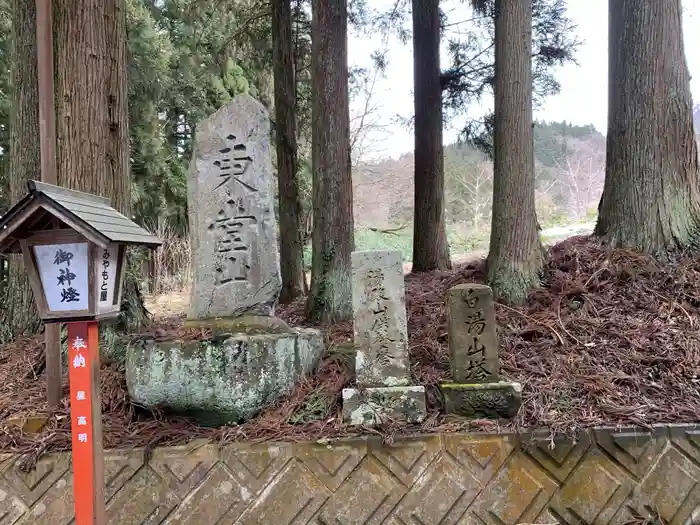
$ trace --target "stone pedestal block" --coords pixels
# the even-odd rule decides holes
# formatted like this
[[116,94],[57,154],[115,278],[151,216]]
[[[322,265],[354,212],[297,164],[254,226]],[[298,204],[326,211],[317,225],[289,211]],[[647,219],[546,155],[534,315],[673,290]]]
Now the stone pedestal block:
[[343,390],[343,420],[347,423],[353,425],[360,425],[375,426],[396,421],[412,423],[420,423],[426,418],[426,405],[425,390],[423,386],[396,386],[359,389],[348,388]]
[[225,317],[210,319],[186,319],[183,325],[187,328],[204,329],[211,330],[214,335],[252,334],[295,333],[293,328],[280,318],[273,316],[247,315],[235,317]]
[[522,389],[519,383],[498,382],[494,383],[468,384],[442,384],[440,388],[444,396],[446,413],[450,413],[466,417],[481,418],[512,418],[516,416],[522,403]]
[[192,417],[202,424],[216,425],[247,420],[255,416],[263,407],[290,392],[296,382],[301,376],[312,373],[324,349],[324,338],[319,330],[294,328],[289,332],[219,335],[209,340],[188,342],[179,341],[169,342],[144,341],[130,346],[127,352],[126,377],[129,394],[135,402],[149,408],[161,408]]

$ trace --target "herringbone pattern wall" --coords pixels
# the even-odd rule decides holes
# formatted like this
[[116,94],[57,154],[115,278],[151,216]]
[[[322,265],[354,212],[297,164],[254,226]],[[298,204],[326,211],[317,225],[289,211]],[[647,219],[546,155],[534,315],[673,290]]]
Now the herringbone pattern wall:
[[[635,517],[657,513],[671,525],[687,525],[700,519],[700,426],[662,426],[651,432],[632,429],[599,430],[582,436],[578,442],[560,440],[553,449],[547,436],[522,437],[468,434],[428,436],[385,446],[374,440],[358,439],[329,444],[218,445],[195,443],[182,447],[156,449],[147,462],[143,450],[110,451],[106,455],[106,491],[110,524],[121,525],[191,524],[204,525],[515,525],[519,523],[622,524]],[[0,468],[0,525],[72,525],[72,479],[69,454],[57,454],[43,458],[33,472],[21,473],[13,456],[3,456]]]

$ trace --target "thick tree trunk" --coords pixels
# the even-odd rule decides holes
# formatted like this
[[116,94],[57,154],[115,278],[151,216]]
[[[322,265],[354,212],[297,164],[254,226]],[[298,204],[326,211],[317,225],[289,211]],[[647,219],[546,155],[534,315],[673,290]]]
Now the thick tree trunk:
[[303,294],[303,256],[300,231],[301,207],[297,177],[297,154],[295,105],[296,101],[296,90],[294,74],[292,19],[290,0],[272,0],[272,26],[276,128],[276,145],[278,177],[280,236],[280,251],[282,286],[279,299],[281,303],[288,303]]
[[628,0],[609,1],[609,95],[605,185],[599,207],[598,221],[594,233],[616,246],[636,249],[660,255],[672,249],[689,246],[698,247],[698,229],[700,217],[700,198],[698,174],[698,148],[694,136],[689,74],[683,47],[681,1],[677,0],[662,2],[639,2]]
[[59,184],[69,188],[109,197],[118,203],[117,192],[121,186],[112,179],[107,169],[108,78],[110,62],[102,0],[77,0],[70,2],[54,1],[55,54],[57,121],[57,159]]
[[499,300],[509,303],[518,303],[525,299],[529,288],[537,285],[543,260],[535,209],[535,189],[532,111],[532,73],[531,69],[532,9],[531,0],[496,0],[495,55],[495,114],[493,207],[490,246],[487,262],[489,282]]
[[105,12],[106,34],[106,39],[109,58],[107,78],[107,177],[111,180],[116,193],[112,198],[112,205],[128,217],[131,211],[131,181],[129,159],[129,122],[127,72],[127,46],[126,11],[125,0],[102,0]]
[[347,40],[347,0],[312,0],[313,49],[312,70],[313,97],[312,120],[313,207],[312,264],[311,288],[307,304],[307,314],[312,321],[333,322],[352,319],[351,254],[354,247],[354,230],[350,147]]
[[[109,65],[107,81],[107,102],[108,106],[107,123],[107,177],[111,179],[116,192],[112,199],[112,205],[127,217],[131,217],[131,185],[129,119],[127,69],[128,60],[127,51],[126,0],[104,0],[107,48],[109,53]],[[128,331],[134,331],[148,322],[149,313],[145,306],[139,286],[138,269],[133,267],[133,259],[129,259],[130,268],[126,275],[123,298],[121,306],[120,327]]]
[[419,272],[450,268],[451,264],[445,226],[442,102],[442,92],[440,80],[440,33],[439,0],[412,0],[414,66],[415,148],[415,174],[413,257],[412,272]]
[[[12,99],[10,119],[10,163],[9,167],[10,189],[10,197],[13,204],[27,193],[27,179],[38,179],[40,175],[40,159],[38,93],[36,23],[35,0],[11,0],[13,34],[11,52],[12,76]],[[29,285],[20,256],[12,256],[10,260],[9,272],[5,300],[0,318],[0,339],[10,340],[22,334],[35,333],[40,329],[41,323],[37,313],[33,294]]]
[[[114,207],[126,215],[130,215],[130,195],[128,104],[126,70],[126,16],[124,0],[77,0],[70,2],[54,2],[55,55],[57,119],[57,158],[59,185],[108,197]],[[147,314],[136,282],[129,271],[125,287],[125,299],[122,305],[122,322],[129,328],[143,323]]]

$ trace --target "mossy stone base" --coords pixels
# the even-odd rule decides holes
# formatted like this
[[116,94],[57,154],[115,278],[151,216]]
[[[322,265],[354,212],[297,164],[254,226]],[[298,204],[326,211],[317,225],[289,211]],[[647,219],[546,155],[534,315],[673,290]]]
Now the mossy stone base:
[[496,382],[494,383],[472,384],[441,384],[440,388],[445,400],[445,412],[471,418],[492,418],[499,419],[516,417],[522,403],[522,389],[520,383]]
[[294,333],[294,329],[289,326],[286,322],[279,318],[271,316],[255,315],[243,315],[243,316],[206,319],[186,319],[183,325],[187,328],[200,328],[212,330],[213,333],[219,337],[228,335],[245,334],[281,333],[290,334]]
[[393,387],[382,387],[359,389],[348,388],[343,390],[343,404],[342,408],[343,420],[350,425],[357,425],[376,426],[393,421],[412,423],[420,423],[425,419],[427,412],[425,390],[424,386],[397,386]]
[[312,373],[324,349],[324,337],[320,331],[312,329],[291,329],[292,333],[261,333],[220,336],[205,340],[189,342],[177,341],[171,342],[139,341],[127,349],[126,376],[128,390],[133,402],[151,409],[156,408],[191,417],[203,425],[216,426],[231,422],[239,423],[252,418],[266,406],[284,395],[289,393],[301,376]]

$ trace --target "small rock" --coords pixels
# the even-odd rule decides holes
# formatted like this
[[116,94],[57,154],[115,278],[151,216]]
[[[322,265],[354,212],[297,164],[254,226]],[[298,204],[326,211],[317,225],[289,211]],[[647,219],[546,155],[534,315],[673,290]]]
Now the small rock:
[[35,434],[41,431],[49,420],[49,415],[18,415],[9,417],[5,421],[6,426],[13,426],[19,428],[24,434]]

